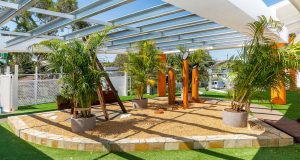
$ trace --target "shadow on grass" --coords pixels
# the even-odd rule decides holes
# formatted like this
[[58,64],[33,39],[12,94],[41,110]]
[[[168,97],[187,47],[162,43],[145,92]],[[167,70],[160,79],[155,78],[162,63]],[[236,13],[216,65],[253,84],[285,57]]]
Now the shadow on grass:
[[264,160],[268,159],[281,160],[294,160],[299,159],[300,147],[300,145],[292,145],[290,146],[284,147],[260,148],[253,158],[251,159],[256,160]]
[[2,114],[0,115],[0,119],[5,118],[12,116],[15,116],[29,114],[38,113],[51,111],[55,111],[57,109],[50,109],[48,110],[44,110],[36,111],[22,112],[18,113],[6,114]]
[[1,157],[0,159],[38,159],[49,160],[53,159],[51,158],[44,153],[38,150],[25,141],[20,139],[20,138],[13,134],[11,132],[1,125],[0,126],[0,153]]
[[271,105],[270,102],[270,92],[262,92],[260,96],[256,96],[254,101],[253,102],[261,105],[266,106],[271,109],[280,111],[286,117],[290,119],[297,120],[299,117],[300,119],[300,92],[299,90],[297,91],[287,91],[286,94],[286,98],[287,104],[283,105],[277,105],[275,104]]

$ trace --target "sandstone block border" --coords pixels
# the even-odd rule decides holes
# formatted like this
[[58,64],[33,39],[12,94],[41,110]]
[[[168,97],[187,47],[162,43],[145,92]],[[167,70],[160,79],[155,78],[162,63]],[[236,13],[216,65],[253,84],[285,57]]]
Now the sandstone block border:
[[21,116],[8,117],[8,124],[16,135],[22,139],[29,142],[53,148],[58,148],[70,150],[91,151],[114,152],[146,151],[153,150],[183,150],[198,149],[221,148],[241,148],[264,147],[277,147],[290,145],[294,143],[293,138],[285,133],[276,129],[269,125],[253,117],[251,121],[265,128],[265,133],[262,135],[250,135],[238,134],[228,135],[206,136],[175,137],[161,137],[142,139],[123,139],[119,140],[109,139],[98,139],[94,140],[83,137],[68,138],[63,136],[39,131],[28,127],[20,118]]

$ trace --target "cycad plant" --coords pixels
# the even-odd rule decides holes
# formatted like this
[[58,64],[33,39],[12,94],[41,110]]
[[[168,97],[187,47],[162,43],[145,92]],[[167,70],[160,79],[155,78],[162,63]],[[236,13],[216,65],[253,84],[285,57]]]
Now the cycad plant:
[[98,69],[96,65],[96,52],[98,47],[103,45],[106,40],[108,31],[111,29],[108,26],[104,31],[88,36],[86,43],[76,39],[67,41],[56,39],[48,41],[44,41],[34,46],[42,46],[47,47],[51,51],[48,56],[49,69],[53,72],[63,72],[63,75],[59,82],[62,86],[60,91],[62,96],[71,100],[74,106],[79,114],[77,115],[74,111],[74,118],[82,117],[87,118],[91,116],[91,112],[90,109],[93,98],[100,85],[100,90],[102,84],[100,78],[105,72]]
[[136,96],[139,100],[143,99],[143,94],[145,89],[148,84],[150,85],[154,85],[155,83],[155,78],[157,71],[161,70],[162,68],[162,64],[163,64],[160,60],[159,55],[161,52],[157,49],[154,41],[141,41],[136,43],[136,45],[133,49],[133,50],[129,52],[128,57],[128,62],[126,66],[126,69],[132,78],[132,83]]
[[280,32],[282,28],[282,24],[278,21],[273,20],[272,18],[268,19],[264,16],[260,16],[258,21],[249,24],[250,29],[252,38],[243,48],[243,50],[239,56],[231,59],[232,64],[231,69],[236,73],[236,77],[234,80],[234,91],[232,105],[232,109],[239,112],[249,111],[250,101],[256,92],[260,92],[269,90],[271,88],[278,88],[284,81],[288,80],[285,70],[292,68],[299,68],[299,57],[296,50],[291,46],[287,48],[278,45],[278,43],[274,37],[270,32],[270,30],[276,31]]

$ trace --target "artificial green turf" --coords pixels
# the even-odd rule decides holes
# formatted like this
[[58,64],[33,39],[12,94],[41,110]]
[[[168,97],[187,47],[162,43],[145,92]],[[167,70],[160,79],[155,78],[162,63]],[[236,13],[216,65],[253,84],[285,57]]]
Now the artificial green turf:
[[[121,101],[127,101],[135,99],[137,97],[134,95],[130,95],[128,96],[120,96]],[[142,97],[145,98],[153,98],[157,97],[157,94],[151,95],[146,94]]]
[[13,134],[7,124],[8,123],[2,123],[0,126],[0,159],[3,160],[32,160],[69,159],[75,160],[104,159],[112,160],[117,159],[126,159],[135,160],[133,159],[141,160],[145,159],[162,160],[185,160],[208,159],[230,159],[234,160],[245,159],[283,159],[287,160],[291,159],[298,159],[300,154],[300,145],[294,145],[286,147],[276,148],[262,148],[260,149],[256,148],[234,149],[219,149],[199,150],[177,151],[159,151],[137,152],[108,153],[100,152],[94,152],[74,151],[50,148],[32,144],[22,140]]
[[[296,119],[300,118],[300,92],[298,91],[290,92],[292,91],[288,91],[287,90],[286,95],[287,104],[283,105],[271,105],[269,101],[270,100],[260,101],[256,101],[256,103],[266,106],[272,109],[277,110],[282,113],[284,114],[284,116],[294,120],[298,120]],[[271,96],[267,96],[268,98]]]
[[[282,113],[283,113],[284,116],[294,120],[298,120],[296,119],[300,118],[300,92],[299,90],[297,91],[286,91],[287,104],[283,105],[279,105],[271,104],[270,101],[270,92],[259,93],[259,94],[255,96],[253,100],[251,102],[253,103],[262,105],[267,107],[271,109],[277,110]],[[223,93],[212,91],[207,91],[203,88],[202,88],[199,90],[205,94],[201,95],[200,96],[200,97],[215,98],[217,98],[229,100],[231,98],[230,97],[227,93]]]
[[14,116],[19,115],[35,113],[50,111],[56,110],[56,103],[48,103],[46,104],[39,104],[35,105],[23,106],[19,107],[18,110],[12,113],[6,114],[0,114],[0,119],[2,118],[6,118],[10,116]]
[[[260,104],[281,112],[287,117],[295,120],[299,118],[300,118],[300,91],[293,92],[287,91],[287,104],[285,105],[271,105],[268,99],[269,99],[269,92],[264,93],[258,97],[257,97],[253,100],[252,101],[253,103]],[[43,112],[55,110],[56,108],[56,103],[50,103],[46,104],[42,104],[26,106],[20,107],[19,110],[11,114],[0,114],[0,119],[5,118],[9,116],[19,115],[26,114]],[[199,97],[209,98],[230,99],[230,97],[227,93],[223,93],[212,91],[207,91],[203,88],[200,88],[200,91],[204,93]],[[130,100],[135,99],[135,95],[132,95],[128,96],[122,96],[120,97],[121,101],[126,101]],[[144,98],[153,98],[157,96],[156,94],[154,95],[144,95]],[[179,95],[181,94],[177,94],[175,95]]]
[[[10,116],[13,116],[27,114],[37,113],[51,111],[56,110],[56,103],[47,103],[45,104],[39,104],[35,105],[23,106],[19,107],[18,110],[12,113],[4,114],[0,114],[0,119],[2,118],[6,118]],[[129,96],[120,96],[121,101],[126,101],[130,100],[135,99],[135,96],[131,95]],[[153,98],[157,96],[158,95],[144,95],[144,98]]]
[[[20,159],[24,160],[29,159],[78,159],[82,160],[89,159],[160,159],[166,160],[171,159],[185,159],[189,160],[198,159],[267,159],[298,159],[300,154],[300,145],[294,145],[286,147],[274,148],[264,148],[226,149],[195,150],[183,151],[159,151],[137,152],[111,153],[73,151],[49,148],[29,143],[22,140],[13,134],[6,123],[2,123],[0,126],[0,159]],[[299,92],[287,92],[287,105],[275,105],[273,109],[277,109],[283,113],[288,117],[294,119],[300,115],[299,101]],[[0,115],[0,119],[11,115],[15,115],[32,113],[55,110],[57,104],[53,103],[47,103],[49,104],[44,104],[22,107],[15,113],[8,115]],[[202,97],[223,98],[228,98],[227,94],[216,92],[203,91],[205,95],[201,95]],[[270,107],[267,101],[259,101],[255,100],[254,103],[258,103]],[[134,96],[120,97],[124,101],[134,99]],[[152,95],[150,96],[145,96],[145,98],[152,98],[157,95]]]

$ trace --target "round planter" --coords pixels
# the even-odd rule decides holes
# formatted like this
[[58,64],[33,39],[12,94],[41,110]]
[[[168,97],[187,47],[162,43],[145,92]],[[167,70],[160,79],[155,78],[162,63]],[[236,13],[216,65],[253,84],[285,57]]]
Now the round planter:
[[236,112],[229,109],[224,109],[223,114],[223,123],[230,126],[235,127],[247,127],[248,115],[248,113],[246,112]]
[[76,118],[71,118],[71,128],[73,132],[82,132],[90,130],[94,128],[96,124],[96,116],[91,116],[93,117],[85,118],[80,118],[74,119]]
[[138,99],[134,99],[133,101],[132,99],[133,108],[136,109],[142,109],[147,107],[148,103],[148,99],[140,99],[142,100]]

